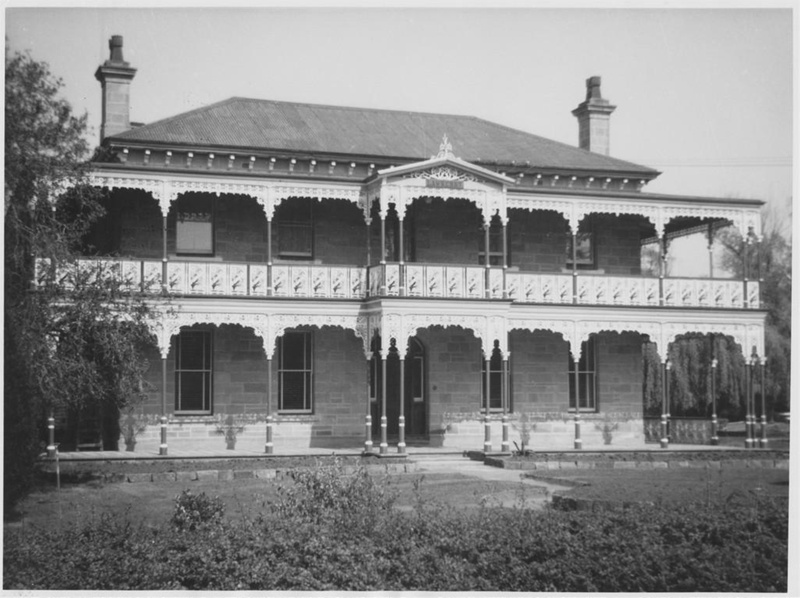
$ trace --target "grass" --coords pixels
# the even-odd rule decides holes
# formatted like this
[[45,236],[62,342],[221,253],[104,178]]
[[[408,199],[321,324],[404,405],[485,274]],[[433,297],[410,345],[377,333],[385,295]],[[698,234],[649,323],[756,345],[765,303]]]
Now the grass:
[[[548,479],[562,480],[579,485],[569,491],[568,495],[577,498],[606,501],[624,502],[694,502],[713,503],[727,501],[736,496],[760,496],[788,500],[789,492],[789,470],[755,468],[747,469],[725,468],[716,470],[686,468],[682,469],[641,470],[608,469],[596,470],[560,470],[548,473]],[[536,478],[536,473],[530,472],[529,477]]]
[[[67,484],[57,491],[54,476],[49,482],[41,485],[17,506],[16,512],[6,519],[5,526],[20,527],[30,525],[55,529],[67,528],[76,523],[108,514],[116,516],[126,515],[130,520],[148,525],[158,525],[168,520],[173,511],[175,497],[186,489],[220,497],[226,504],[226,518],[235,520],[249,513],[263,509],[265,504],[276,500],[279,487],[290,485],[291,480],[236,479],[232,481],[147,483],[120,483],[106,484],[95,480],[82,483]],[[408,511],[420,499],[458,508],[476,508],[483,505],[510,504],[541,505],[543,496],[537,489],[520,483],[480,481],[458,474],[393,474],[385,480],[398,497],[395,507]]]

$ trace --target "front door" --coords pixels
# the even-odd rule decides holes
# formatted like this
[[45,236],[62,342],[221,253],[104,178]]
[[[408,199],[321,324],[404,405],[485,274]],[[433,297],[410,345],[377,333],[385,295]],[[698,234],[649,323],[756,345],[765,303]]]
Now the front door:
[[[423,345],[413,337],[409,343],[404,366],[404,390],[403,405],[406,424],[406,437],[426,438],[428,434],[427,425],[427,394],[425,390],[425,359]],[[399,432],[400,400],[400,361],[397,351],[394,347],[390,350],[386,365],[386,399],[387,435],[397,436]],[[372,395],[374,399],[372,403],[373,435],[375,439],[380,437],[381,400],[382,384],[382,365],[378,351],[374,348],[374,356],[372,366]]]

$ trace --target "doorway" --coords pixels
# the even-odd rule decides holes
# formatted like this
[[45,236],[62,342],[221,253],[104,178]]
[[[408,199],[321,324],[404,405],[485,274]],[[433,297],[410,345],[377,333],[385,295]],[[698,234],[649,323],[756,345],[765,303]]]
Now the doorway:
[[[406,424],[406,439],[426,439],[428,435],[427,420],[427,403],[425,357],[424,345],[414,336],[409,340],[404,369],[404,390],[403,405]],[[400,397],[400,361],[397,347],[391,346],[386,365],[386,399],[387,435],[396,437],[399,433]],[[380,438],[381,397],[383,385],[382,365],[379,352],[381,340],[377,338],[373,340],[370,383],[372,400],[371,412],[373,424],[373,438]]]

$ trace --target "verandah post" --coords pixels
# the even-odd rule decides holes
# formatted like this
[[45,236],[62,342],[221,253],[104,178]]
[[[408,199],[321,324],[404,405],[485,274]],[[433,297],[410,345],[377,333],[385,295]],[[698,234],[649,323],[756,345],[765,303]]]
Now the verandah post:
[[484,453],[488,453],[492,452],[491,433],[490,413],[491,369],[490,371],[491,363],[490,359],[491,353],[488,349],[484,356],[485,360],[485,404],[484,427],[485,436],[484,441]]
[[405,393],[405,356],[403,352],[399,351],[399,374],[400,380],[399,415],[398,434],[399,432],[398,451],[399,454],[406,454],[405,429],[405,417],[404,413]]
[[668,375],[667,362],[666,358],[662,363],[662,410],[660,426],[660,447],[665,449],[668,448],[669,442],[667,430],[667,406],[668,384],[667,379]]
[[712,333],[711,338],[711,354],[712,358],[711,363],[711,380],[712,410],[711,433],[711,444],[715,446],[719,444],[718,429],[717,403],[716,388],[716,376],[718,361],[716,358],[715,343],[714,335]]
[[760,448],[768,448],[767,430],[766,399],[765,370],[767,358],[763,356],[760,361],[760,374],[761,396],[761,437],[759,443]]
[[272,386],[272,357],[268,355],[267,360],[267,405],[266,428],[265,454],[273,454],[274,450],[273,435],[272,395],[273,393]]
[[55,423],[54,412],[51,408],[47,422],[48,434],[48,444],[46,448],[48,458],[54,458],[56,453],[55,438]]
[[745,397],[746,405],[745,428],[746,433],[745,444],[745,448],[750,449],[754,448],[754,436],[753,423],[754,417],[752,407],[752,355],[747,361],[745,373]]
[[509,372],[509,355],[507,351],[503,356],[501,378],[502,376],[501,396],[503,412],[502,417],[502,431],[501,452],[507,453],[510,452],[508,410],[509,412],[509,380],[508,376]]
[[167,360],[166,356],[162,356],[162,414],[160,420],[160,440],[159,455],[168,455],[167,432],[166,399],[167,373]]
[[162,294],[165,295],[168,293],[168,256],[167,233],[167,215],[165,212],[162,217],[162,286]]
[[381,348],[381,355],[382,380],[381,399],[381,419],[380,423],[381,431],[380,454],[384,455],[388,453],[386,397],[387,393],[387,365],[388,349]]
[[490,267],[491,269],[490,258],[490,234],[491,216],[488,220],[484,222],[484,252],[485,260],[484,258],[485,266],[485,298],[487,299],[491,298]]
[[502,248],[503,254],[502,258],[503,260],[502,299],[508,299],[507,273],[509,262],[508,258],[507,237],[507,223],[504,218],[502,222]]
[[[572,282],[573,304],[578,304],[578,283],[577,260],[577,224],[572,231]],[[577,397],[578,390],[576,385],[576,409],[577,407]]]
[[405,266],[404,257],[404,244],[403,240],[404,234],[404,214],[401,216],[398,212],[399,230],[398,234],[399,264],[399,296],[405,296],[405,277],[404,264]]
[[272,218],[268,216],[267,221],[267,286],[266,293],[268,297],[273,295],[273,270],[272,247]]
[[372,436],[371,394],[371,380],[372,360],[373,354],[368,352],[366,363],[367,363],[366,392],[366,406],[364,454],[372,454],[373,445]]
[[575,435],[574,440],[574,449],[578,450],[582,449],[581,427],[580,414],[580,404],[579,365],[581,353],[581,349],[577,349],[573,355],[574,369],[575,403],[574,430]]

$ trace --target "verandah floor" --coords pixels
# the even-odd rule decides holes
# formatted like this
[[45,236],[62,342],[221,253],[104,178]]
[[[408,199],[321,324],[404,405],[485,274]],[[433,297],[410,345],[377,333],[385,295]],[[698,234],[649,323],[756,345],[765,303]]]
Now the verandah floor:
[[[99,451],[67,452],[59,453],[59,461],[147,460],[158,459],[262,459],[266,457],[276,458],[294,456],[312,457],[347,456],[361,456],[363,451],[362,447],[328,449],[322,448],[282,448],[276,447],[275,453],[269,456],[263,452],[238,450],[215,450],[211,449],[193,450],[168,449],[168,455],[163,456],[155,452]],[[617,448],[584,450],[540,451],[534,452],[560,453],[567,455],[584,455],[594,453],[632,453],[678,451],[700,452],[713,451],[744,451],[757,454],[761,449],[747,449],[743,447],[677,444],[673,444],[665,449],[656,444],[649,444],[638,448]],[[408,457],[431,455],[462,455],[465,451],[459,449],[422,446],[410,446],[405,450]],[[390,445],[387,456],[398,456],[397,447]],[[375,446],[372,453],[377,454],[378,450]],[[474,451],[481,451],[481,447],[476,447]]]

